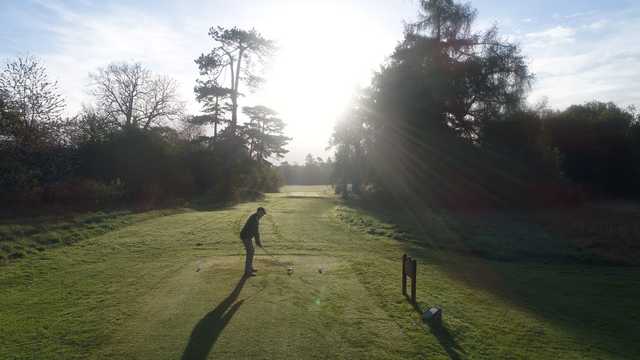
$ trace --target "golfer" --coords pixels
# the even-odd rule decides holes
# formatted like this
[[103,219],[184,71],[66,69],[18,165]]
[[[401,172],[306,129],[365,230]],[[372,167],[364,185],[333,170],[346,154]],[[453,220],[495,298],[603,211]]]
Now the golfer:
[[253,268],[253,259],[255,251],[252,240],[254,238],[257,245],[262,248],[262,244],[260,240],[259,227],[259,220],[266,214],[266,210],[262,207],[259,207],[256,212],[249,217],[241,231],[240,236],[246,250],[245,269],[245,276],[256,276],[256,269]]

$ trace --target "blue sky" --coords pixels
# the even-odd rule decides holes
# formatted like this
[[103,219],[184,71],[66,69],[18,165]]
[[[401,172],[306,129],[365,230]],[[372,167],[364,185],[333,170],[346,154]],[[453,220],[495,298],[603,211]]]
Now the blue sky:
[[[0,59],[5,60],[20,55],[36,55],[44,61],[52,77],[58,80],[68,104],[68,112],[72,113],[91,100],[87,92],[88,73],[113,61],[140,61],[148,65],[154,72],[174,77],[180,84],[180,94],[190,111],[198,112],[192,91],[197,72],[193,59],[211,47],[206,30],[213,25],[253,27],[279,43],[281,50],[268,69],[268,82],[264,89],[244,99],[246,105],[262,103],[277,109],[288,123],[288,134],[294,138],[288,160],[301,162],[307,152],[323,156],[328,154],[325,149],[335,121],[357,87],[366,85],[371,74],[392,50],[402,36],[403,22],[416,19],[417,0],[308,0],[176,1],[0,0]],[[550,107],[559,108],[596,99],[616,102],[622,105],[640,104],[640,42],[636,38],[640,32],[640,1],[620,0],[601,1],[549,0],[524,2],[501,0],[478,0],[471,3],[479,12],[477,26],[480,30],[496,23],[504,37],[519,43],[536,78],[528,99],[533,104],[546,98]]]

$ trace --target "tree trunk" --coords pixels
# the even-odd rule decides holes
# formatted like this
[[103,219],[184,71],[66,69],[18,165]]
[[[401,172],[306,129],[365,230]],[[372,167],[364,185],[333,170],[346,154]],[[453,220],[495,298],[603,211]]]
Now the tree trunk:
[[[235,78],[232,84],[233,89],[232,94],[232,134],[236,136],[237,120],[237,110],[238,106],[237,101],[239,94],[240,73],[243,54],[245,50],[243,47],[239,51],[236,65],[235,74]],[[233,75],[233,63],[231,63],[232,71]]]
[[237,120],[237,107],[238,107],[237,103],[237,99],[238,93],[235,89],[232,93],[232,109],[231,130],[231,134],[235,135],[236,134]]
[[[253,154],[255,147],[256,142],[256,138],[255,137],[251,137],[251,140],[249,146],[249,157],[250,159],[253,158]],[[251,119],[249,124],[249,128],[252,128],[253,124],[253,119]],[[250,134],[249,136],[251,136]]]
[[260,137],[260,150],[259,157],[258,159],[260,163],[263,161],[265,142],[264,125],[265,127],[265,119],[263,119],[261,124]]
[[220,97],[216,96],[216,99],[214,117],[213,121],[214,123],[214,131],[213,142],[215,143],[217,140],[218,127],[219,117],[219,98]]

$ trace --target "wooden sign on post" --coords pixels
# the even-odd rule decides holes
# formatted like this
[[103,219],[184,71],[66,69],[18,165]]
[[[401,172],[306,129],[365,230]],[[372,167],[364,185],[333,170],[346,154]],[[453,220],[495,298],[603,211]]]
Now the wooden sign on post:
[[402,293],[406,296],[408,296],[406,290],[406,278],[407,276],[412,279],[411,290],[411,303],[415,305],[416,303],[416,284],[417,264],[416,260],[404,254],[402,258]]

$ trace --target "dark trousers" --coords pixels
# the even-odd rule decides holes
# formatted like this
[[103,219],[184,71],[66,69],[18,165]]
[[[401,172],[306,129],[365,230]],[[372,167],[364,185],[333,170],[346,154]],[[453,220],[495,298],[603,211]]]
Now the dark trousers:
[[245,274],[248,274],[252,272],[253,266],[253,261],[255,250],[252,239],[250,238],[248,239],[242,239],[246,252],[245,265]]

